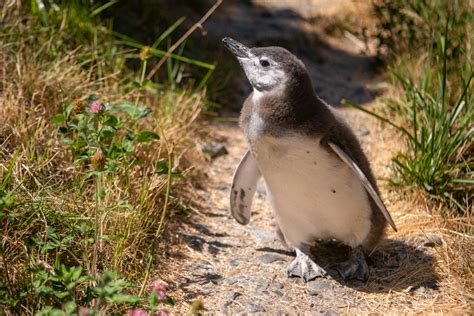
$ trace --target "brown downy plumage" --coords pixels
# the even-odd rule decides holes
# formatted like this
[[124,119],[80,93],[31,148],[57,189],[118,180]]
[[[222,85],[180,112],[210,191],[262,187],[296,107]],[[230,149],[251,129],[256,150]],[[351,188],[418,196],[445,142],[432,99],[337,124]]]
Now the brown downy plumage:
[[[249,48],[234,40],[225,38],[224,43],[238,59],[254,89],[244,103],[239,122],[249,144],[249,150],[236,171],[231,192],[231,212],[242,225],[248,223],[250,216],[250,205],[260,176],[264,177],[271,194],[272,204],[284,239],[295,249],[297,257],[288,268],[289,275],[301,276],[306,280],[325,275],[325,271],[310,259],[308,246],[317,236],[330,239],[342,236],[341,241],[353,247],[352,259],[336,268],[344,278],[366,279],[368,275],[367,265],[361,251],[369,253],[382,238],[388,221],[396,229],[390,216],[379,196],[379,191],[368,161],[357,139],[347,124],[322,100],[316,95],[304,64],[287,50],[280,47]],[[334,188],[330,188],[323,176],[332,177],[332,183],[338,186],[338,194]],[[318,198],[311,196],[311,184]],[[350,215],[348,223],[345,215]],[[311,219],[312,213],[316,218]]]

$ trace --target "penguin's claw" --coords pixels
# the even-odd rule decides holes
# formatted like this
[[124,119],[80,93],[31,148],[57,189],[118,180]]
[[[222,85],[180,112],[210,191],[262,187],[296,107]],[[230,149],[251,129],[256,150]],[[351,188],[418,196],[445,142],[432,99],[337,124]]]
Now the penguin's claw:
[[323,277],[327,275],[327,272],[308,257],[308,256],[301,252],[297,251],[297,256],[289,265],[287,271],[289,277],[300,277],[306,282],[310,281],[318,277]]
[[348,261],[337,264],[334,267],[339,273],[344,280],[347,281],[355,279],[363,282],[367,281],[368,277],[368,266],[364,254],[360,248],[355,248],[352,252],[351,257]]

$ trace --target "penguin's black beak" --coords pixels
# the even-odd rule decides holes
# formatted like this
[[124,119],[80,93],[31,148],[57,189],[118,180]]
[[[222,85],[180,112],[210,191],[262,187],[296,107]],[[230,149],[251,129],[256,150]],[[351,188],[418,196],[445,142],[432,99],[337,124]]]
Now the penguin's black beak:
[[244,45],[231,38],[226,37],[222,39],[222,40],[227,49],[228,49],[238,58],[249,58],[249,55],[250,49]]

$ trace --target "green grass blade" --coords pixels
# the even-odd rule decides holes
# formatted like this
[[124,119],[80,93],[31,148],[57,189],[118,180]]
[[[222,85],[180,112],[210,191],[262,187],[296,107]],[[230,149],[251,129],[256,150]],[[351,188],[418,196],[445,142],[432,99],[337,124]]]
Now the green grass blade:
[[[169,57],[186,63],[192,65],[207,69],[215,70],[215,65],[211,64],[201,61],[178,55],[171,53]],[[131,47],[141,49],[147,46],[144,45],[135,40],[128,37],[122,34],[121,34],[117,36],[122,39],[121,43]],[[167,52],[159,49],[150,49],[150,54],[160,57],[164,56]],[[115,36],[120,33],[112,32]]]
[[20,151],[21,148],[19,147],[15,152],[11,160],[7,169],[7,173],[4,176],[2,180],[2,182],[0,186],[0,192],[4,192],[13,171],[13,168],[18,158]]
[[345,105],[352,107],[368,114],[390,125],[398,130],[408,137],[413,141],[414,139],[412,135],[403,127],[395,124],[388,119],[379,115],[376,113],[372,111],[368,110],[361,106],[351,102],[351,101],[344,99],[340,102]]
[[176,21],[167,29],[161,34],[153,44],[151,47],[152,49],[156,49],[161,42],[168,37],[171,33],[175,31],[177,27],[182,24],[185,20],[185,17],[182,17]]
[[110,7],[116,4],[120,0],[112,0],[102,5],[95,9],[91,12],[90,16],[93,17],[99,14]]

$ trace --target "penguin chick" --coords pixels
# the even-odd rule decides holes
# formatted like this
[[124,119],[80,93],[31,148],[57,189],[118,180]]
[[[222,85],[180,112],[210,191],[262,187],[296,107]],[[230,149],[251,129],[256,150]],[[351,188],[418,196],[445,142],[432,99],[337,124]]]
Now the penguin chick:
[[301,277],[306,281],[328,274],[310,258],[310,248],[316,240],[335,239],[353,248],[350,259],[336,265],[336,269],[344,279],[358,279],[364,281],[368,278],[368,269],[365,257],[383,237],[387,222],[396,230],[395,224],[382,201],[368,161],[352,131],[334,111],[316,95],[304,64],[287,50],[280,47],[249,48],[231,38],[223,38],[224,44],[237,58],[253,88],[253,92],[245,100],[239,121],[249,147],[236,170],[231,191],[230,203],[232,216],[241,224],[247,224],[250,220],[250,208],[259,178],[263,176],[275,217],[287,244],[295,250],[296,258],[288,265],[288,275]]

